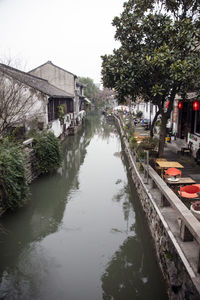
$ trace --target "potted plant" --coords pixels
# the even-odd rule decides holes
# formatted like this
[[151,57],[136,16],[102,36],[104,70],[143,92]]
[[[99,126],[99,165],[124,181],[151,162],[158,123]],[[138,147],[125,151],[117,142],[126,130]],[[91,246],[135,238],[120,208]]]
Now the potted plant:
[[60,122],[63,126],[64,122],[64,116],[66,113],[66,106],[64,104],[60,104],[57,108],[58,112],[58,117],[60,121]]
[[142,162],[144,162],[144,161],[146,157],[146,152],[145,151],[141,151],[140,153],[139,151],[139,157]]
[[199,220],[200,220],[200,201],[195,201],[195,202],[191,204],[190,209],[194,216]]

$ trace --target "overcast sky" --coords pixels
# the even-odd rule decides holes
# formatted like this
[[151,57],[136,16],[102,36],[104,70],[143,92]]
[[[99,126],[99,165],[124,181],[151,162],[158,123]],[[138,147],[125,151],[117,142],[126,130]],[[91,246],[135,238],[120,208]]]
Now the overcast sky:
[[49,60],[55,64],[79,76],[88,77],[92,78],[95,83],[100,83],[101,74],[101,55],[113,53],[111,52],[120,45],[114,40],[115,28],[110,24],[115,16],[119,16],[123,9],[124,0],[26,0],[0,0],[0,56],[3,61],[11,58],[15,62],[17,59],[18,68],[28,71],[44,63]]

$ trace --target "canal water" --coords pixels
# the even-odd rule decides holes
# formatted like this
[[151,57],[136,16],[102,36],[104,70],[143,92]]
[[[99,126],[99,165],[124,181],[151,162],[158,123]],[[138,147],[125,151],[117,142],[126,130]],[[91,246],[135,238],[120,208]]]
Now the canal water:
[[143,212],[141,210],[135,188],[130,182],[128,170],[121,146],[120,139],[112,124],[108,123],[102,115],[90,114],[87,119],[83,129],[75,136],[68,136],[63,145],[64,158],[62,167],[53,174],[41,177],[31,184],[31,199],[25,207],[15,212],[4,215],[0,221],[1,230],[0,239],[0,299],[69,300],[109,300],[114,299],[118,300],[147,299],[159,300],[167,299],[165,287],[160,271],[156,262],[155,252]]

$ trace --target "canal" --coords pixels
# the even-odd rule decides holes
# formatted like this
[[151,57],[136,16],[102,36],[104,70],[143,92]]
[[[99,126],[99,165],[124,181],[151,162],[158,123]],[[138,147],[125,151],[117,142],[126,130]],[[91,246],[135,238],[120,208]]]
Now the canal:
[[157,263],[152,241],[144,215],[139,204],[136,191],[130,180],[128,170],[121,146],[120,139],[112,124],[107,123],[103,116],[90,113],[83,128],[76,136],[68,136],[63,144],[64,158],[62,167],[54,173],[49,175],[40,177],[31,184],[31,194],[29,203],[23,208],[16,212],[7,214],[2,217],[0,223],[1,228],[0,241],[0,299],[69,300],[116,300],[149,299],[160,300],[167,299],[165,286]]

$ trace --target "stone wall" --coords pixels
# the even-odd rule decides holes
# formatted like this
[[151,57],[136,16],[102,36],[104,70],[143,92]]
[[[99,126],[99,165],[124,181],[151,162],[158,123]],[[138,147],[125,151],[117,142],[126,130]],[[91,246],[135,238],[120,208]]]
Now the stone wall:
[[145,185],[142,177],[138,171],[137,166],[136,160],[132,152],[130,151],[125,132],[124,132],[120,123],[119,119],[117,119],[117,124],[119,128],[122,138],[122,142],[129,164],[131,171],[132,179],[136,187],[141,205],[146,215],[148,223],[154,242],[156,252],[159,264],[165,280],[168,286],[168,291],[169,299],[177,300],[178,299],[182,300],[185,299],[200,299],[199,293],[189,275],[180,257],[169,233],[168,227],[167,227],[165,222],[155,205],[154,199],[153,199],[151,194],[148,191]]
[[29,184],[38,176],[35,169],[36,161],[35,153],[33,149],[34,148],[25,147],[24,150],[26,160],[27,164],[26,175],[27,181]]

